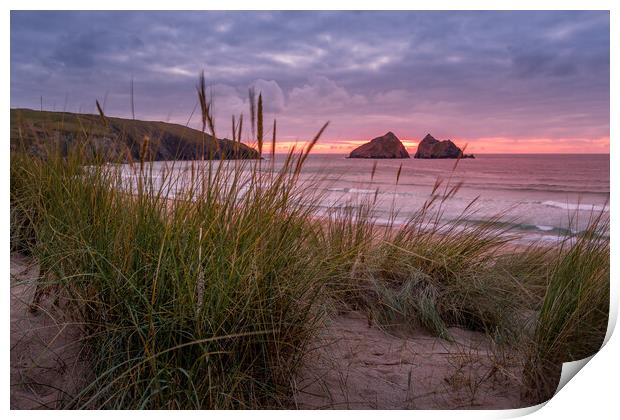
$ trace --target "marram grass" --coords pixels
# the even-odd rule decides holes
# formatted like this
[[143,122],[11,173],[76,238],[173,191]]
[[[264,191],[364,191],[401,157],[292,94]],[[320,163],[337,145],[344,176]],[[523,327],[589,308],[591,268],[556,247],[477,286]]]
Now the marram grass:
[[567,239],[552,262],[549,268],[546,290],[537,321],[532,343],[530,347],[528,361],[524,370],[525,386],[524,395],[534,402],[541,402],[551,398],[557,386],[557,382],[552,379],[560,372],[562,363],[579,360],[590,356],[597,352],[603,344],[608,324],[610,297],[610,257],[609,238],[603,236],[609,229],[609,218],[602,213],[590,214],[589,227],[577,237]]

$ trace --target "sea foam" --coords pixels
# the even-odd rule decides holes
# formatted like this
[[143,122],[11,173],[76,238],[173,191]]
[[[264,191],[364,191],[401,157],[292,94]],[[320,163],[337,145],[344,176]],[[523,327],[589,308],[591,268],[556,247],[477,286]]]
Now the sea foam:
[[567,210],[590,211],[609,211],[609,205],[600,205],[580,203],[572,203],[552,201],[544,201],[542,204],[547,206],[559,208]]

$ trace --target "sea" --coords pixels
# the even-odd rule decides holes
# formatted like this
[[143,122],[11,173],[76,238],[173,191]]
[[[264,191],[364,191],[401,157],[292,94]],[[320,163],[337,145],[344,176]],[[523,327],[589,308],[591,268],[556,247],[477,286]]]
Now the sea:
[[[310,154],[302,170],[302,179],[313,179],[321,181],[308,183],[308,192],[319,198],[311,204],[317,215],[325,214],[337,207],[358,205],[370,201],[375,202],[373,217],[378,224],[402,224],[419,211],[433,194],[442,195],[457,185],[457,192],[439,208],[437,204],[429,212],[439,211],[441,223],[472,226],[492,219],[499,231],[508,228],[523,244],[538,241],[553,242],[577,235],[586,228],[591,217],[601,212],[608,216],[610,191],[610,160],[608,154],[478,154],[475,159],[392,159],[352,159],[336,154]],[[276,168],[281,167],[286,155],[276,154],[273,163]],[[167,166],[170,162],[155,162],[154,173]],[[268,156],[262,166],[267,168],[271,167]],[[190,163],[177,164],[180,170]]]

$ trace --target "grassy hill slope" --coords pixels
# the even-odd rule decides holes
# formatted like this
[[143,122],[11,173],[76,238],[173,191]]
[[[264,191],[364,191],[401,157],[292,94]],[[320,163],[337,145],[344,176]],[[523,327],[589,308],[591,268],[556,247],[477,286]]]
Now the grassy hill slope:
[[258,152],[244,144],[227,139],[214,140],[211,136],[194,129],[180,125],[162,122],[134,120],[110,117],[102,118],[98,115],[61,112],[39,111],[27,109],[11,109],[11,148],[24,147],[31,153],[43,156],[50,145],[61,148],[64,153],[72,145],[80,142],[85,145],[85,152],[92,157],[98,155],[111,160],[139,160],[143,146],[146,160],[195,160],[205,158],[249,159],[258,158]]

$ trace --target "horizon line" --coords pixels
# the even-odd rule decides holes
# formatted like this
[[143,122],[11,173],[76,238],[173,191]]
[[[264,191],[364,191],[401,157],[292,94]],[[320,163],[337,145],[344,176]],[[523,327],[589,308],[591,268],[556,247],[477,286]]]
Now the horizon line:
[[[460,139],[453,138],[452,142],[469,145],[468,152],[477,155],[610,155],[609,145],[607,151],[586,152],[578,151],[572,152],[560,151],[522,151],[516,152],[486,151],[476,152],[470,149],[475,148],[475,142],[487,140],[487,144],[483,145],[486,149],[489,145],[488,141],[493,137],[482,137],[475,139]],[[374,136],[369,136],[367,140],[355,136],[351,138],[327,139],[318,142],[320,148],[332,145],[338,145],[340,150],[329,151],[323,150],[315,150],[310,154],[333,155],[347,155],[355,148],[372,140]],[[79,116],[80,115],[99,116],[98,112],[78,111],[39,109],[26,107],[12,106],[9,109],[17,111],[24,110],[38,112],[63,113]],[[132,118],[128,116],[116,116],[103,112],[107,118],[113,118],[149,122],[172,124],[199,131],[202,131],[189,124],[154,118],[150,119],[146,119]],[[286,136],[277,142],[278,150],[274,153],[286,155],[288,151],[282,149],[288,144],[296,144],[303,145],[311,140],[303,140],[298,138],[294,140],[285,138],[290,136]],[[406,138],[404,137],[399,139],[407,149],[415,149],[421,140],[414,138]],[[256,140],[249,139],[242,142],[250,147],[256,148]],[[230,140],[227,135],[217,137],[221,140]],[[547,140],[564,140],[562,139],[544,139]],[[348,145],[352,150],[346,150]],[[512,139],[515,141],[519,141],[519,139]],[[388,130],[388,132],[393,132],[393,130]],[[426,130],[429,135],[430,131]],[[528,139],[520,139],[524,141]],[[602,140],[610,138],[607,137]]]

